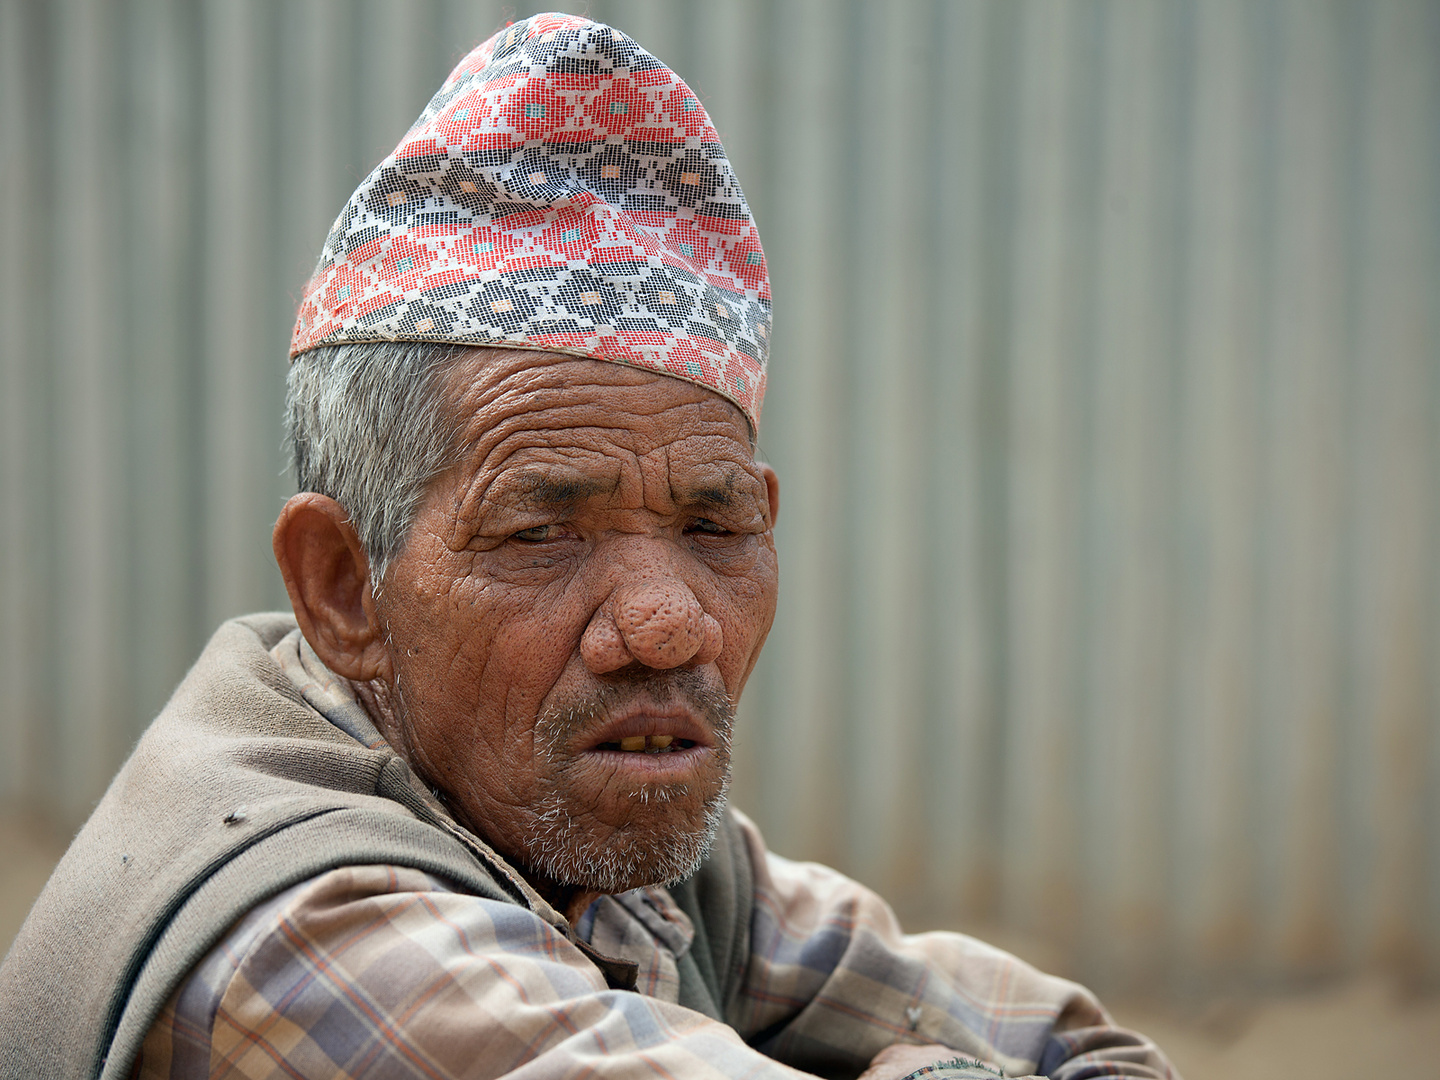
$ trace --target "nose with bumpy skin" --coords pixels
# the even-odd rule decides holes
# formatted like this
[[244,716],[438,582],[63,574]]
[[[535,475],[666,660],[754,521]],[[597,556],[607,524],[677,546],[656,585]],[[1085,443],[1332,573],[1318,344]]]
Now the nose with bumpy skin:
[[596,675],[614,671],[636,662],[654,669],[672,669],[686,664],[703,665],[717,658],[722,648],[722,630],[717,620],[705,612],[692,592],[681,582],[648,583],[618,590],[593,616],[581,640],[581,654],[586,664]]

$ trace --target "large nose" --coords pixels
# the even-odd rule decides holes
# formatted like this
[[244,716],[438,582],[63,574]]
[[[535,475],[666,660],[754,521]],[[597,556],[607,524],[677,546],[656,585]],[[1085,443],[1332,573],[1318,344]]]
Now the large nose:
[[661,582],[650,581],[619,587],[594,615],[581,639],[581,656],[591,671],[601,675],[637,662],[649,668],[665,669],[710,663],[722,652],[722,630],[717,620],[705,612],[691,590],[683,582],[673,579]]

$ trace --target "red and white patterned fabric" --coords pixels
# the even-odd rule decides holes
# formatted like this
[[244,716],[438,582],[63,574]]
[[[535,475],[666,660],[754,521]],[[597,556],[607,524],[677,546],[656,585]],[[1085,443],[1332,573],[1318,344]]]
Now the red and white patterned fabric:
[[305,290],[291,344],[291,357],[318,346],[346,342],[406,340],[502,345],[556,351],[637,365],[707,386],[736,403],[757,428],[764,389],[770,318],[769,278],[756,227],[720,140],[698,99],[678,76],[627,36],[607,26],[565,14],[543,14],[512,24],[462,59],[398,147],[361,184],[329,233],[317,270]]

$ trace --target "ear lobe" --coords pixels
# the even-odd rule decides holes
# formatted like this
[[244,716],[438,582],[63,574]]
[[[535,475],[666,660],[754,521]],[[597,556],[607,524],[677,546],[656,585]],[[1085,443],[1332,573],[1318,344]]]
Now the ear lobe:
[[756,462],[766,483],[772,529],[778,519],[780,505],[778,476],[774,469],[768,464],[763,462]]
[[333,499],[310,491],[293,496],[282,509],[272,533],[273,548],[299,627],[321,660],[334,672],[355,682],[389,677],[389,659],[373,601],[368,559],[358,536],[343,508]]

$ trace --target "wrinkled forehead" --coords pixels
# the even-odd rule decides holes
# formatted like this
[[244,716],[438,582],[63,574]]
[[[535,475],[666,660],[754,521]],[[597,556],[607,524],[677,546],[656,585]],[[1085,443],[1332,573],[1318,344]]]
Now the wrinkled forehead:
[[[513,470],[576,479],[587,473],[596,484],[619,472],[624,461],[646,459],[651,467],[684,474],[688,483],[734,488],[758,477],[749,421],[733,402],[698,384],[611,362],[533,351],[482,349],[462,359],[451,372],[447,395],[455,415],[458,461],[471,470]],[[521,486],[535,481],[518,476],[506,482]]]
[[479,521],[506,522],[515,514],[566,515],[572,512],[640,511],[723,518],[735,529],[763,530],[767,507],[765,479],[755,460],[746,418],[732,402],[696,384],[606,362],[541,353],[530,356],[496,355],[499,349],[460,365],[453,375],[459,439],[448,499],[457,528]]

